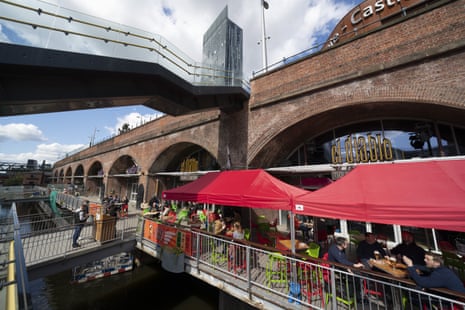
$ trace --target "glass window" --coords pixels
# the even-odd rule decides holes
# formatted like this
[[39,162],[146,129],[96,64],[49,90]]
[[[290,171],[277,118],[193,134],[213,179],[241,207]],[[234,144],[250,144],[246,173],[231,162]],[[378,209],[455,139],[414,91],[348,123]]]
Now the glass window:
[[385,120],[383,123],[385,137],[391,141],[394,155],[394,159],[407,159],[415,157],[426,157],[437,156],[439,155],[437,139],[434,135],[434,128],[432,123],[408,120]]
[[383,240],[393,242],[395,242],[395,239],[393,225],[372,223],[371,225],[372,227],[372,232],[376,234],[377,234],[379,240]]
[[414,235],[414,239],[417,244],[426,250],[432,249],[434,250],[435,249],[433,236],[432,231],[432,229],[421,228],[413,227],[402,227],[402,230],[405,230],[410,232]]
[[454,252],[457,250],[457,245],[456,247],[457,239],[464,239],[465,241],[465,233],[456,232],[452,231],[440,230],[436,230],[436,236],[438,244],[439,250],[443,251]]
[[351,221],[347,221],[347,228],[350,235],[351,235],[357,232],[360,234],[363,234],[367,231],[365,222]]
[[286,165],[303,165],[331,163],[335,164],[386,161],[407,159],[419,157],[453,156],[465,154],[465,129],[442,124],[435,125],[431,122],[420,120],[404,120],[392,119],[388,120],[364,122],[341,127],[327,132],[302,144],[292,152],[286,161]]

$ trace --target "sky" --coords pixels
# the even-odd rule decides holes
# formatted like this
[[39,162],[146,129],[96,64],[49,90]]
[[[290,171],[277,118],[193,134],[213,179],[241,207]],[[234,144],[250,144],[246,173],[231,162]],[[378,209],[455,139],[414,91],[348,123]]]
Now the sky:
[[[43,0],[58,6],[162,36],[192,59],[198,62],[202,61],[202,47],[203,35],[221,11],[228,5],[229,19],[243,29],[243,64],[244,78],[248,80],[264,67],[262,47],[262,11],[261,0],[101,0]],[[98,142],[111,137],[127,122],[131,129],[163,114],[159,112],[143,106],[123,107],[4,117],[0,117],[0,162],[26,163],[28,159],[33,159],[51,164],[80,149],[88,147],[91,141]],[[355,6],[364,0],[267,0],[269,7],[265,12],[265,25],[267,40],[267,64],[271,65],[308,49],[326,40],[338,22]],[[0,19],[0,41],[9,42],[18,39],[28,43],[34,40],[30,33],[20,32],[5,26]],[[40,1],[30,0],[18,0],[17,2],[35,3]],[[78,40],[72,44],[79,44]]]

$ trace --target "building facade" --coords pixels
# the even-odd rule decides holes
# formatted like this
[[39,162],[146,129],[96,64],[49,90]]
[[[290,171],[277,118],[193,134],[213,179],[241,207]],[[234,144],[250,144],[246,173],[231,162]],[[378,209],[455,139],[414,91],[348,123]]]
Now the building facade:
[[[229,113],[218,109],[180,117],[166,116],[91,147],[55,163],[53,177],[56,184],[81,182],[90,192],[134,196],[140,183],[145,188],[144,201],[166,189],[180,185],[209,170],[230,169],[269,168],[289,183],[301,186],[310,179],[335,179],[344,174],[335,172],[341,166],[358,164],[411,159],[423,157],[465,156],[465,8],[463,0],[415,1],[380,1],[368,0],[353,9],[342,19],[328,41],[320,51],[270,71],[251,80],[251,95],[243,110]],[[335,32],[349,22],[356,22],[357,27],[343,38],[335,39]],[[361,30],[360,17],[367,26]],[[302,168],[312,166],[326,167],[321,169]],[[292,169],[277,169],[283,167],[301,167]],[[377,22],[370,22],[369,17],[375,17]]]

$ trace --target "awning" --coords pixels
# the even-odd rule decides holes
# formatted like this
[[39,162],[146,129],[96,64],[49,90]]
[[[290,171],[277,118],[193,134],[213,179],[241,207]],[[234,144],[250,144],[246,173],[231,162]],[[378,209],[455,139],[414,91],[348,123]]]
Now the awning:
[[316,191],[307,193],[296,199],[295,213],[330,218],[418,227],[460,231],[465,232],[465,159],[459,159],[422,161],[407,163],[395,163],[359,165],[346,175],[331,184]]
[[236,206],[271,209],[291,210],[294,203],[294,198],[308,192],[306,190],[290,185],[274,177],[262,169],[254,169],[252,170],[234,170],[218,172],[210,172],[194,181],[182,186],[172,189],[163,192],[163,199],[170,200],[190,201],[197,202],[230,206]]

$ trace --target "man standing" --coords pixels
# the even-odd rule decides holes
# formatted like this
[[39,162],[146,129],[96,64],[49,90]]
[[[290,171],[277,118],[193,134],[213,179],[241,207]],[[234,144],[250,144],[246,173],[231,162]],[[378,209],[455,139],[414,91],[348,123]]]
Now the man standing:
[[80,207],[81,208],[76,211],[75,212],[75,217],[76,219],[75,224],[75,228],[72,240],[73,241],[72,246],[74,248],[80,247],[80,244],[77,242],[86,221],[88,217],[88,215],[85,211],[89,209],[88,208],[85,202],[83,202]]

